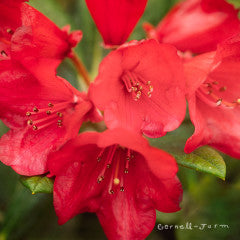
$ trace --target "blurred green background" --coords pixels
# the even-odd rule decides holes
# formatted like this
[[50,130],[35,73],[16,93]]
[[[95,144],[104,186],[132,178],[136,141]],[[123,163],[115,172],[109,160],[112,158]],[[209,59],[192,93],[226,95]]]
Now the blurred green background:
[[[224,156],[227,166],[227,176],[225,182],[209,174],[205,174],[181,167],[178,175],[182,183],[184,191],[182,206],[182,210],[177,213],[166,214],[158,212],[156,225],[152,232],[147,239],[150,240],[203,240],[236,240],[240,239],[240,161]],[[57,225],[57,220],[52,203],[52,194],[38,194],[34,195],[19,182],[19,176],[9,167],[0,164],[0,240],[73,240],[77,239],[82,240],[101,240],[106,238],[96,216],[92,214],[87,213],[79,215],[62,226]],[[83,38],[76,50],[79,55],[82,59],[93,77],[97,74],[98,65],[103,57],[108,52],[100,47],[101,39],[90,16],[83,0],[31,0],[30,4],[42,12],[55,22],[57,25],[61,27],[67,24],[71,24],[72,29],[81,29],[83,32]],[[141,39],[145,37],[142,27],[142,23],[146,21],[156,25],[176,1],[172,0],[149,0],[145,13],[131,36],[131,39]],[[168,143],[167,148],[171,148],[180,143],[183,150],[185,141],[193,133],[193,128],[187,116],[186,119],[180,128],[175,131],[168,134],[159,141],[158,139],[151,140],[151,144],[160,148],[165,149],[166,145],[164,141]],[[65,60],[58,69],[58,74],[64,77],[71,82],[74,86],[78,86],[78,78],[74,68],[69,60]],[[157,224],[166,225],[181,225],[185,226],[187,223],[192,224],[193,229],[173,229],[158,230]],[[0,130],[1,136],[8,130],[0,121]],[[221,224],[228,225],[228,228],[224,227],[213,228],[215,224]],[[202,230],[193,227],[194,225],[198,225],[203,228],[202,224],[206,224]]]

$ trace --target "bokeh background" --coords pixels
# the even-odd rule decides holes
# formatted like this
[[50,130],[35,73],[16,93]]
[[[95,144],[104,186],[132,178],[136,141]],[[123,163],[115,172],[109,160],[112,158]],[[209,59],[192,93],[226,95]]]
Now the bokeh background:
[[[183,185],[184,193],[182,204],[182,210],[177,213],[168,214],[157,212],[157,221],[154,229],[147,239],[152,240],[240,240],[240,161],[223,155],[227,168],[227,174],[225,182],[209,174],[200,173],[180,166],[178,175]],[[10,168],[0,163],[0,240],[101,240],[106,238],[95,214],[86,213],[77,216],[62,226],[58,225],[52,202],[52,194],[33,194],[19,182],[19,176]],[[105,54],[109,53],[100,47],[101,39],[91,18],[86,7],[84,0],[30,0],[30,4],[45,14],[60,27],[70,24],[73,30],[80,28],[83,32],[83,38],[76,50],[90,72],[92,79],[97,73],[98,65]],[[156,25],[177,0],[149,0],[144,14],[130,38],[139,40],[145,37],[141,24],[146,21]],[[160,148],[168,150],[177,146],[183,149],[185,141],[192,133],[194,129],[187,115],[185,120],[181,127],[160,139],[151,140],[151,144]],[[74,86],[79,87],[79,80],[76,71],[69,60],[65,60],[58,69],[58,74],[70,81]],[[187,223],[194,225],[198,225],[203,228],[203,224],[208,224],[201,230],[197,228],[189,229],[173,229],[158,230],[158,224],[166,225],[181,225],[185,227]],[[8,130],[0,121],[0,135],[4,134]],[[229,226],[213,228],[215,224],[223,224]],[[80,130],[84,131],[89,125],[85,124]]]

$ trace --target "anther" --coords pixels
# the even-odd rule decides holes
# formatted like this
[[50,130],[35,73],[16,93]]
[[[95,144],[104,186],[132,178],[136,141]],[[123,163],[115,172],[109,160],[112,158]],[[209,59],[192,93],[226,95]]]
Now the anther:
[[6,32],[12,35],[14,32],[12,29],[9,28],[5,31],[8,31]]
[[237,99],[236,103],[240,105],[240,98],[238,99]]
[[48,109],[46,112],[47,115],[50,115],[51,113],[50,109],[49,111]]
[[6,52],[3,50],[2,49],[1,54],[3,57],[7,57],[8,56]]
[[64,115],[60,112],[57,112],[57,114],[60,118],[61,117]]
[[122,187],[124,186],[120,187],[120,191],[123,192],[124,192],[124,187]]
[[99,183],[100,183],[104,180],[104,176],[100,176],[97,181]]
[[97,162],[100,162],[101,161],[101,157],[97,157]]
[[114,191],[112,189],[108,192],[111,194],[114,194]]
[[39,111],[37,107],[34,107],[33,110],[34,112],[38,112]]
[[149,86],[149,92],[153,92],[153,86]]
[[220,106],[222,102],[222,99],[218,99],[216,103],[217,106]]
[[38,130],[38,128],[35,124],[32,128],[34,129],[32,130],[36,130],[34,131]]
[[58,127],[62,127],[63,123],[62,125],[62,122],[59,122],[57,123]]
[[125,167],[124,173],[128,174],[126,173],[128,173],[128,169],[126,168]]
[[33,122],[30,118],[27,122],[28,125],[32,125],[33,123]]
[[107,168],[110,168],[111,166],[111,164],[107,164]]
[[51,103],[48,103],[49,108],[50,107],[51,107],[55,106]]
[[220,83],[216,81],[215,81],[211,83],[215,84],[213,85],[218,85]]
[[221,92],[222,92],[226,91],[227,87],[225,86],[222,87],[218,90]]
[[115,185],[118,185],[120,182],[119,178],[114,178],[113,182],[114,182]]
[[151,81],[147,81],[147,85],[150,85],[151,83]]
[[26,112],[26,116],[31,116],[31,113],[30,112]]

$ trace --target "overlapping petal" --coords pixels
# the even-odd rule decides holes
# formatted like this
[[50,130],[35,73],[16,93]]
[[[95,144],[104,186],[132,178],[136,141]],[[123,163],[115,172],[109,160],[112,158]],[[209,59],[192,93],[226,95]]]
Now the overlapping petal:
[[[164,152],[149,146],[146,140],[139,135],[122,129],[117,129],[113,130],[108,130],[102,133],[88,132],[81,134],[76,138],[70,141],[57,152],[51,154],[48,161],[50,173],[56,176],[54,186],[54,205],[59,219],[59,223],[63,224],[75,215],[87,211],[96,212],[107,236],[110,239],[143,239],[148,235],[154,226],[155,220],[155,209],[165,212],[171,212],[179,210],[179,204],[182,192],[180,183],[176,177],[177,166],[174,160],[171,156]],[[155,162],[155,172],[150,162]]]
[[33,75],[20,65],[10,60],[6,61],[2,61],[0,65],[0,118],[11,130],[0,139],[0,160],[7,165],[12,166],[14,170],[23,175],[34,175],[46,173],[46,160],[48,153],[55,150],[68,140],[77,135],[82,122],[88,116],[90,112],[94,113],[93,106],[91,102],[87,100],[86,95],[77,91],[67,81],[52,74],[47,76],[46,73],[41,76]]
[[[205,64],[209,54],[202,55],[185,64],[186,75],[189,88],[188,100],[191,119],[195,127],[195,131],[192,137],[188,139],[185,149],[186,152],[190,152],[202,145],[208,144],[234,157],[240,158],[240,136],[239,132],[240,128],[240,87],[239,83],[240,67],[240,47],[239,36],[219,45],[214,57],[209,64]],[[196,69],[200,69],[203,74],[197,74]],[[194,92],[192,86],[196,87]],[[199,84],[197,88],[196,81]]]
[[185,0],[185,1],[178,3],[159,24],[155,30],[147,25],[146,24],[145,29],[148,33],[149,37],[155,38],[164,43],[168,43],[172,44],[182,51],[191,51],[195,53],[201,53],[216,50],[217,44],[228,38],[238,34],[240,30],[240,21],[238,18],[238,10],[235,10],[234,7],[225,0]]
[[153,40],[148,40],[139,42],[131,42],[110,53],[102,62],[99,68],[99,73],[94,83],[90,86],[89,95],[95,104],[100,110],[104,110],[104,116],[106,124],[110,128],[120,127],[130,129],[134,131],[141,132],[150,137],[158,137],[163,136],[166,132],[171,131],[178,127],[183,119],[185,114],[185,84],[183,74],[181,61],[177,55],[175,48],[169,45],[160,44]]
[[[0,51],[5,51],[8,55],[22,63],[25,67],[32,71],[36,69],[43,72],[45,68],[51,68],[54,72],[61,61],[71,53],[71,49],[81,40],[82,35],[81,31],[76,31],[70,34],[68,33],[69,29],[65,28],[62,30],[55,25],[54,23],[41,13],[32,7],[25,3],[21,3],[17,1],[16,3],[10,2],[6,3],[4,2],[0,2],[0,6],[2,13],[0,17]],[[1,45],[5,43],[5,47]]]

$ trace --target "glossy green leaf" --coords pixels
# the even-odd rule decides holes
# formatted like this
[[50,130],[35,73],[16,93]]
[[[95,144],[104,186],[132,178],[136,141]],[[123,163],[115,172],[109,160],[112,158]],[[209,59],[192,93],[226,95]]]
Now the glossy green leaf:
[[175,157],[179,165],[193,169],[199,171],[212,174],[222,179],[225,179],[226,171],[226,166],[224,161],[221,155],[215,150],[208,146],[201,147],[189,154],[186,154],[184,151],[185,144],[187,140],[193,133],[194,129],[190,121],[185,121],[177,130],[167,133],[166,136],[162,137],[158,139],[148,139],[152,145],[168,152]]
[[208,146],[204,146],[197,149],[191,153],[189,154],[185,154],[175,155],[176,161],[177,159],[178,164],[192,169],[203,172],[212,174],[224,180],[225,180],[226,172],[226,165],[221,155],[215,150]]
[[20,179],[21,183],[26,187],[33,193],[31,194],[40,193],[52,193],[53,191],[53,183],[54,183],[53,179],[49,178],[45,176],[35,176],[31,177],[21,176]]

